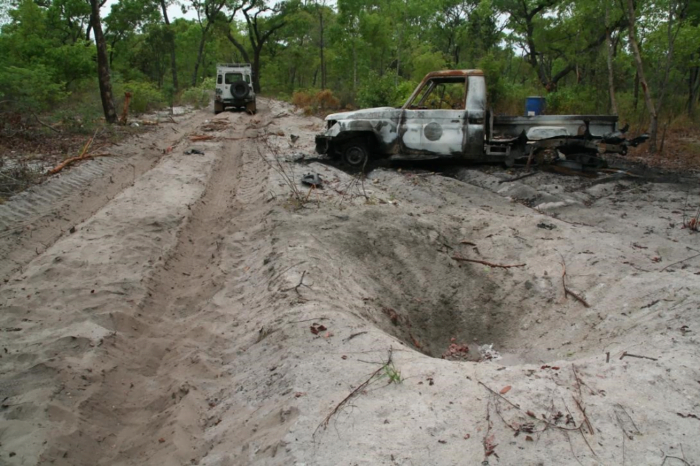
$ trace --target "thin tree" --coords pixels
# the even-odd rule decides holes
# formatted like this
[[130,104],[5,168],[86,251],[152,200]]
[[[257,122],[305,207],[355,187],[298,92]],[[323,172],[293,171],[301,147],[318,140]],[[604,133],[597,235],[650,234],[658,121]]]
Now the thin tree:
[[618,112],[615,94],[614,78],[613,57],[614,52],[611,37],[609,4],[606,1],[606,13],[605,17],[606,33],[606,50],[608,73],[609,89],[611,113],[617,116]]
[[[191,82],[192,86],[197,86],[198,75],[209,30],[214,24],[216,16],[221,12],[227,0],[204,0],[203,2],[193,1],[193,5],[198,17],[198,21],[201,31],[201,36],[197,51],[197,57],[195,63],[194,70]],[[202,23],[205,18],[207,23]]]
[[644,94],[646,107],[650,117],[649,134],[649,152],[653,154],[657,152],[658,119],[658,115],[662,105],[668,83],[674,49],[675,40],[681,27],[680,21],[676,29],[673,33],[674,22],[678,19],[683,17],[682,13],[687,5],[687,0],[684,2],[678,2],[674,0],[670,0],[669,4],[667,28],[668,50],[666,56],[666,62],[660,87],[660,92],[655,106],[653,99],[652,93],[645,75],[641,52],[635,30],[636,20],[636,12],[634,0],[627,0],[627,9],[629,25],[629,36],[630,46],[632,50],[639,80],[641,86]]
[[91,9],[90,23],[95,39],[97,54],[97,70],[100,93],[106,123],[113,124],[117,122],[117,115],[114,102],[111,81],[107,44],[102,29],[100,15],[100,8],[107,1],[89,0]]
[[237,14],[242,13],[247,27],[249,39],[252,51],[252,61],[249,52],[233,34],[230,27],[227,31],[227,38],[240,52],[245,61],[252,64],[253,78],[253,87],[256,93],[260,92],[260,55],[266,43],[270,40],[274,33],[287,24],[283,14],[284,4],[280,3],[272,7],[267,6],[264,0],[240,0],[229,6],[230,15],[226,21],[232,26]]
[[178,90],[177,65],[176,64],[176,55],[175,36],[172,30],[167,11],[167,7],[166,0],[158,0],[162,11],[163,19],[165,24],[169,43],[170,43],[170,56],[171,62],[172,80],[174,91],[177,92]]

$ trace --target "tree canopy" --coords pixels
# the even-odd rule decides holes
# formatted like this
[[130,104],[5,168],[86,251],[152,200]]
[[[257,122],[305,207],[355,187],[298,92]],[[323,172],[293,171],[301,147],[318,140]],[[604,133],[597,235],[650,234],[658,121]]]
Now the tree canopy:
[[[617,110],[629,118],[647,119],[645,89],[657,115],[685,114],[694,119],[700,91],[700,3],[688,0],[642,0],[611,2],[604,0],[352,0],[185,0],[179,4],[186,17],[167,17],[170,0],[119,0],[108,9],[100,0],[3,0],[0,40],[0,102],[43,111],[98,80],[98,70],[105,70],[120,91],[125,85],[140,86],[166,97],[200,85],[214,75],[217,62],[252,62],[256,88],[263,93],[289,98],[296,92],[332,91],[342,106],[399,105],[427,71],[450,68],[482,68],[486,73],[492,107],[498,112],[521,113],[524,97],[534,94],[545,95],[551,112],[603,113]],[[99,30],[104,37],[105,65],[96,66],[100,62]]]

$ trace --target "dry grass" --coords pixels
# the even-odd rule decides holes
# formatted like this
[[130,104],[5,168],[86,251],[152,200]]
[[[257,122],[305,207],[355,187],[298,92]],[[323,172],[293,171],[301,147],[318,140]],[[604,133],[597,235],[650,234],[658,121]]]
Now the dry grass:
[[331,111],[340,110],[340,102],[338,98],[334,96],[332,91],[328,89],[324,90],[316,91],[311,90],[307,91],[295,91],[292,97],[292,103],[299,108],[303,109],[306,115],[324,115]]

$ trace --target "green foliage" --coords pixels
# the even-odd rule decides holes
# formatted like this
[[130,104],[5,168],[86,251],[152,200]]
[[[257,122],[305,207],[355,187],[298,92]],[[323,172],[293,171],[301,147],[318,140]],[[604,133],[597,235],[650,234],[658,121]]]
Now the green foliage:
[[22,68],[14,66],[0,67],[0,100],[9,100],[16,109],[44,110],[63,99],[67,94],[64,89],[64,83],[55,80],[52,74],[52,70],[41,64],[37,64],[29,68]]
[[388,379],[387,383],[390,384],[394,383],[395,384],[399,384],[403,382],[403,378],[400,371],[395,366],[393,362],[383,365],[383,371],[379,375],[380,378],[386,378]]
[[167,100],[163,93],[152,84],[145,82],[128,82],[121,85],[115,86],[115,93],[119,90],[132,93],[132,97],[130,107],[130,113],[142,113],[162,108],[166,106]]
[[[266,13],[256,16],[261,33],[270,32],[270,40],[258,47],[244,18],[230,16],[232,1],[207,18],[208,1],[183,4],[198,13],[171,19],[169,28],[164,22],[158,2],[147,0],[116,0],[102,19],[118,107],[125,89],[133,91],[132,112],[148,111],[176,101],[170,55],[174,50],[180,101],[199,107],[209,104],[217,62],[260,61],[259,77],[264,92],[301,102],[312,113],[351,107],[401,106],[426,73],[436,70],[482,68],[487,76],[489,104],[498,114],[522,114],[527,95],[546,95],[549,113],[606,113],[610,110],[605,39],[606,23],[610,28],[614,47],[613,76],[620,114],[641,124],[646,120],[642,90],[635,99],[635,72],[625,22],[624,3],[593,0],[340,0],[326,3],[295,0],[256,0],[253,9],[270,7]],[[64,109],[81,117],[75,121],[66,115],[66,123],[87,127],[100,103],[96,80],[96,48],[87,29],[91,8],[86,0],[11,0],[0,8],[5,17],[0,34],[0,100],[10,100],[2,108]],[[655,99],[663,95],[662,119],[674,119],[679,112],[691,115],[700,102],[700,3],[683,0],[638,0],[638,33],[649,84]],[[666,89],[662,89],[669,52],[669,12],[684,2],[688,4],[682,15],[675,14],[670,33],[676,39]]]
[[213,91],[215,88],[215,78],[207,78],[200,85],[188,89],[183,92],[180,99],[183,104],[191,105],[197,108],[207,107],[212,98]]
[[381,76],[371,73],[371,76],[359,90],[357,96],[357,102],[360,107],[364,108],[389,106],[398,107],[402,106],[410,95],[414,87],[412,84],[403,82],[398,86],[395,83],[395,77],[388,74]]

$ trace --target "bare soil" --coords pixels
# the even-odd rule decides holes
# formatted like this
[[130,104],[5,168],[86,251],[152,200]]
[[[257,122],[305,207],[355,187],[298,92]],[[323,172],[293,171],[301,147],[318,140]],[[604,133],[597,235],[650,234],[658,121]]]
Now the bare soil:
[[[119,163],[39,214],[6,222],[0,236],[1,267],[0,464],[111,465],[412,465],[499,464],[554,465],[696,464],[700,463],[700,371],[698,364],[700,236],[682,225],[700,206],[699,176],[692,172],[663,172],[615,159],[630,172],[608,172],[589,178],[542,171],[514,182],[525,170],[507,171],[499,167],[442,167],[440,173],[406,165],[376,167],[363,179],[313,156],[313,136],[324,125],[280,102],[260,99],[259,114],[197,112],[111,149]],[[320,190],[299,183],[303,174],[318,173],[325,182]],[[210,139],[190,142],[191,135],[210,135]]]

